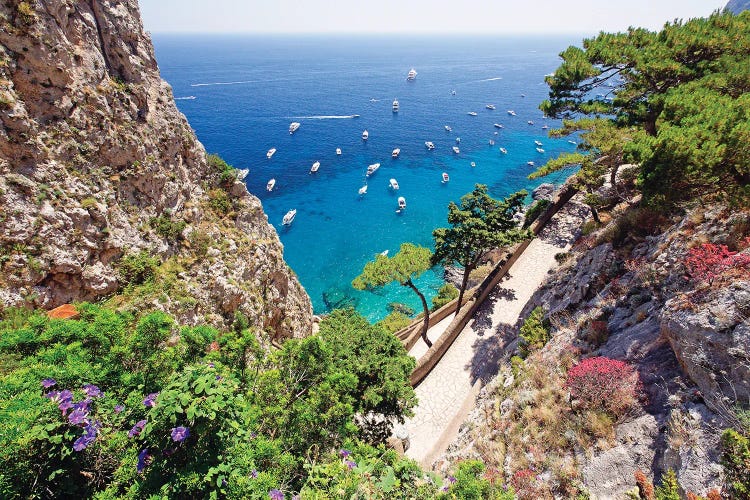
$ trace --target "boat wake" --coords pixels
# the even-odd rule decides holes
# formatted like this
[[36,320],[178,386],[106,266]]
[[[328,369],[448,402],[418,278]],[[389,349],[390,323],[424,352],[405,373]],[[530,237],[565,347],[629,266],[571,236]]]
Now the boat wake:
[[289,117],[296,119],[315,119],[319,120],[336,119],[352,119],[357,118],[361,115],[356,114],[352,115],[325,115],[305,116],[301,116]]
[[491,78],[484,79],[480,80],[477,80],[475,83],[487,82],[501,80],[504,78],[502,77],[493,77]]
[[260,83],[254,80],[252,81],[245,81],[223,82],[200,83],[198,83],[189,85],[192,87],[216,86],[229,85],[236,85],[254,83]]
[[187,96],[183,97],[175,97],[174,100],[192,100],[196,99],[196,96]]

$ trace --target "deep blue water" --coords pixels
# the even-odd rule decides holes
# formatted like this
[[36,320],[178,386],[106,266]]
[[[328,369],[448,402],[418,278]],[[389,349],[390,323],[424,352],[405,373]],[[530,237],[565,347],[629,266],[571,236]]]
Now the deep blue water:
[[[247,188],[261,199],[270,223],[275,226],[284,245],[285,258],[311,296],[316,313],[326,312],[328,304],[344,299],[355,301],[358,310],[373,321],[386,315],[388,302],[405,302],[419,311],[419,300],[409,289],[394,285],[376,293],[354,291],[349,284],[368,260],[386,249],[395,254],[402,241],[432,246],[431,230],[446,224],[447,204],[473,189],[475,182],[489,185],[492,196],[501,197],[523,188],[531,190],[541,182],[525,179],[532,170],[527,161],[543,164],[544,160],[575,147],[564,139],[550,139],[542,126],[557,127],[558,121],[545,119],[537,108],[548,92],[542,79],[559,65],[558,53],[579,38],[282,37],[155,35],[154,42],[163,77],[172,85],[178,105],[209,152],[216,152],[237,168],[249,168]],[[442,283],[442,269],[434,269],[417,280],[430,299]],[[283,214],[296,207],[296,221],[288,228],[281,225]],[[381,167],[370,179],[365,179],[366,166],[379,161]],[[407,210],[396,214],[398,195],[406,198]],[[401,188],[396,194],[388,186],[389,178],[396,178]],[[269,194],[264,187],[270,178],[276,178],[276,189]],[[294,136],[287,132],[291,121],[302,123]],[[411,67],[419,71],[415,82],[405,81]],[[451,150],[457,136],[461,138],[459,155]],[[318,174],[308,174],[314,161],[321,163]],[[367,182],[369,192],[361,198],[357,190]],[[429,153],[423,142],[432,140],[437,148]],[[393,98],[400,101],[400,112],[392,113]],[[401,157],[392,161],[391,150],[401,148]],[[450,183],[441,184],[441,172],[450,174]],[[542,141],[545,153],[536,152],[535,140]],[[278,150],[270,161],[265,154],[272,146]],[[562,182],[564,173],[545,181]],[[364,129],[369,130],[369,141],[360,139]],[[497,110],[484,109],[491,102]]]

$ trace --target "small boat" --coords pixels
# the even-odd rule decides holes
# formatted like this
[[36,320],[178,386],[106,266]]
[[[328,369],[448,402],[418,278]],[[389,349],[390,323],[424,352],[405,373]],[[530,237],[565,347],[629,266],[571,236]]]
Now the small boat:
[[397,190],[399,189],[399,185],[396,179],[395,178],[391,178],[389,181],[389,185],[393,190]]
[[268,150],[267,154],[267,158],[269,159],[273,158],[272,157],[276,152],[277,151],[276,148],[272,148]]
[[367,140],[369,136],[369,134],[367,130],[364,130],[362,134],[362,140]]
[[294,221],[297,212],[296,209],[292,209],[287,212],[284,216],[282,220],[282,224],[288,226]]
[[545,130],[549,129],[549,126],[548,125],[544,125],[541,127],[544,131]]
[[392,152],[392,157],[393,159],[398,158],[398,157],[400,154],[400,148],[395,148]]
[[455,154],[459,154],[460,153],[460,149],[456,146],[453,146],[452,149]]
[[415,80],[417,75],[417,71],[413,68],[411,68],[407,75],[407,81],[411,81]]
[[471,116],[475,116],[479,115],[475,112],[471,111],[471,112],[466,113]]
[[476,163],[472,161],[470,164],[471,167],[476,167]]
[[445,125],[444,127],[447,132],[451,132],[452,130],[452,129],[449,125]]
[[452,90],[451,93],[452,95],[456,95],[456,90]]
[[490,110],[494,110],[496,109],[495,105],[491,104],[488,104],[484,107],[486,107],[486,109]]
[[577,142],[576,142],[572,140],[568,140],[567,142],[573,145],[578,145]]
[[387,249],[385,250],[378,255],[384,256],[387,256],[389,252],[389,250]]
[[536,146],[540,147],[544,146],[543,145],[540,141],[536,140],[534,142]]
[[521,94],[521,97],[524,98],[526,97],[526,94]]
[[490,146],[494,146],[495,145],[495,141],[491,139],[490,139],[488,143]]
[[493,135],[497,136],[498,134],[498,132],[494,132]]
[[430,141],[426,141],[425,144],[428,150],[434,150],[435,148],[434,144]]
[[502,147],[498,149],[500,150],[499,151],[504,154],[507,154],[507,149],[503,147]]
[[442,175],[442,183],[446,183],[449,182],[450,179],[448,174],[447,172],[443,172]]
[[374,163],[376,164],[372,164],[367,167],[366,176],[369,176],[375,173],[380,167],[380,163]]
[[267,191],[271,192],[272,191],[274,187],[276,182],[275,178],[273,178],[269,180],[266,187]]
[[311,174],[316,172],[318,171],[320,166],[320,162],[318,161],[317,161],[312,164],[310,171]]
[[531,120],[529,120],[527,121],[528,125],[534,125],[534,122]]
[[535,163],[532,161],[528,161],[527,164],[529,166],[533,166],[531,167],[535,166]]
[[503,127],[503,125],[496,123],[495,122],[494,127],[498,129],[502,129]]
[[511,116],[516,116],[516,115],[515,111],[511,110],[508,110],[507,113]]
[[369,186],[365,185],[358,190],[358,194],[361,195],[363,195],[367,193],[367,189],[368,187]]
[[459,137],[457,137],[455,141],[457,144],[461,142],[461,138]]
[[299,129],[300,125],[300,123],[298,122],[293,122],[290,124],[289,131],[290,135],[294,133],[295,131]]
[[399,197],[398,200],[398,205],[400,210],[402,210],[406,208],[406,201],[404,197]]
[[545,153],[545,150],[541,148],[537,147],[536,150],[539,153]]
[[397,113],[399,110],[399,101],[396,99],[395,98],[392,104],[392,109],[393,113]]
[[336,155],[340,155],[342,154],[342,150],[340,148],[336,148]]
[[245,179],[249,173],[249,169],[238,169],[236,170],[235,170],[237,181],[241,181]]

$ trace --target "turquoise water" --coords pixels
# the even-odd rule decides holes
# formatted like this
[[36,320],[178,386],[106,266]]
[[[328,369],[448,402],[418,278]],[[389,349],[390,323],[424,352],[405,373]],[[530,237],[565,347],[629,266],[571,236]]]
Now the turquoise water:
[[[388,314],[388,302],[404,302],[419,311],[419,299],[409,290],[394,284],[378,292],[356,292],[349,284],[369,259],[386,250],[394,254],[403,241],[432,246],[431,230],[446,224],[447,204],[473,189],[475,182],[489,185],[492,196],[501,197],[523,188],[531,190],[541,182],[525,179],[532,170],[527,161],[541,165],[547,159],[575,147],[564,139],[550,139],[542,126],[557,127],[558,121],[545,119],[537,108],[548,92],[542,78],[558,66],[557,54],[578,38],[430,38],[342,37],[153,36],[163,77],[172,85],[178,105],[209,152],[216,152],[237,168],[248,168],[247,188],[261,200],[270,222],[275,226],[284,245],[285,258],[310,295],[317,314],[348,302],[373,321]],[[442,284],[442,269],[432,269],[417,281],[430,299]],[[282,215],[294,207],[298,213],[291,227],[281,226]],[[379,161],[381,168],[366,180],[366,166]],[[397,196],[405,196],[408,209],[397,214]],[[415,81],[407,82],[405,76],[412,66],[419,72]],[[291,121],[302,123],[294,136],[287,132]],[[396,178],[401,188],[397,193],[389,188],[389,178]],[[269,179],[276,178],[276,188],[270,193],[264,188]],[[457,136],[461,138],[459,155],[451,150]],[[320,160],[319,172],[309,175],[310,166]],[[359,197],[357,190],[367,182],[368,194]],[[393,98],[400,101],[400,112],[392,113]],[[268,161],[266,151],[274,146],[278,152]],[[401,148],[400,158],[391,160],[392,149]],[[432,141],[436,147],[433,152],[426,149],[423,142]],[[543,143],[544,154],[536,151],[535,139]],[[451,175],[448,184],[441,183],[441,172]],[[545,181],[562,182],[564,173]],[[364,129],[369,131],[369,141],[360,139]],[[493,111],[484,107],[491,103],[498,108]]]

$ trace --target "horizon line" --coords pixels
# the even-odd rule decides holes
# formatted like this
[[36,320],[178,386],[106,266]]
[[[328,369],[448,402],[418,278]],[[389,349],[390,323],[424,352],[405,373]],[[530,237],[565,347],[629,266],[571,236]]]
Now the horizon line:
[[309,32],[291,31],[209,31],[169,30],[145,30],[154,35],[249,35],[266,36],[270,35],[287,36],[353,36],[357,37],[376,36],[396,36],[413,38],[424,36],[442,36],[446,37],[457,36],[473,36],[482,37],[491,36],[495,37],[524,36],[592,36],[604,31],[600,30],[590,33],[580,31],[540,32],[530,31],[508,32],[498,33],[489,31],[443,32],[435,31],[413,32],[367,32],[355,31],[349,32],[339,31],[331,32],[313,31]]

